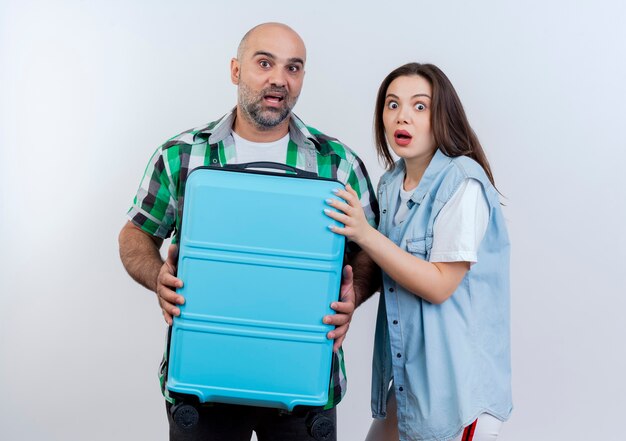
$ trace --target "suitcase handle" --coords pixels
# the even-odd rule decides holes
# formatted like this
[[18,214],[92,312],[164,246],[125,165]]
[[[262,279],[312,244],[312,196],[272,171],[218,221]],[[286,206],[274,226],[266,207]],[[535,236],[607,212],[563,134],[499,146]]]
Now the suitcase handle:
[[229,164],[224,166],[224,168],[229,169],[244,170],[250,168],[254,168],[275,169],[292,172],[299,177],[313,178],[317,178],[319,176],[315,173],[296,168],[285,164],[273,162],[265,161],[258,161],[256,162],[245,163],[237,164]]

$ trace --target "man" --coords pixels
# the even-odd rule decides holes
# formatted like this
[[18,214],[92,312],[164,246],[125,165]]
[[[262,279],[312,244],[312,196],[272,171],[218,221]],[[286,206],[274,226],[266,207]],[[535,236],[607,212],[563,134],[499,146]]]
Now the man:
[[[373,190],[363,163],[352,151],[335,139],[307,126],[291,112],[302,89],[306,56],[304,43],[297,33],[282,23],[265,23],[250,30],[243,38],[238,48],[237,57],[231,60],[231,80],[238,88],[238,101],[234,110],[207,126],[182,133],[159,147],[151,159],[133,204],[128,213],[130,220],[122,229],[119,239],[121,258],[126,269],[135,280],[156,293],[166,322],[171,326],[173,317],[179,315],[184,298],[175,292],[184,282],[176,277],[176,245],[171,245],[164,263],[161,258],[159,250],[165,238],[173,234],[172,244],[177,244],[183,207],[182,203],[186,178],[192,169],[205,165],[223,166],[227,164],[260,161],[272,161],[315,172],[322,177],[333,178],[350,185],[358,191],[370,223],[376,224],[377,208]],[[201,407],[199,423],[193,432],[181,432],[169,415],[171,440],[249,440],[254,430],[259,440],[310,440],[304,418],[297,415],[281,415],[275,410],[247,406],[215,405]],[[367,256],[358,252],[350,259],[356,269],[354,279],[350,265],[345,267],[340,300],[331,305],[336,314],[323,317],[324,323],[336,325],[327,338],[334,339],[333,370],[325,416],[335,421],[335,407],[345,392],[343,353],[341,349],[355,306],[355,290],[364,298],[371,289],[369,285],[371,270]],[[169,409],[172,403],[164,384],[166,361],[161,368],[161,384]]]

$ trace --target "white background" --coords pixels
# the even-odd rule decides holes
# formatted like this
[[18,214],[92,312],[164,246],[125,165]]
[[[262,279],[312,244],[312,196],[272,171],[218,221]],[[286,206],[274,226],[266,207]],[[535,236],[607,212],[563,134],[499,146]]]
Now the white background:
[[[620,1],[527,1],[265,2],[63,1],[0,1],[0,283],[0,437],[4,440],[166,440],[167,426],[156,374],[163,346],[165,328],[154,295],[137,285],[125,274],[118,257],[117,236],[148,159],[155,148],[172,135],[218,118],[235,104],[236,90],[229,80],[228,65],[244,32],[257,23],[273,20],[288,23],[301,34],[308,47],[307,75],[296,113],[306,121],[352,146],[368,165],[375,186],[382,172],[373,150],[371,125],[376,88],[390,70],[411,60],[438,64],[453,81],[493,166],[498,187],[504,195],[512,245],[512,312],[514,413],[502,432],[501,440],[621,440],[626,391],[625,309],[626,217],[624,184],[626,71],[626,5]],[[376,298],[358,310],[345,345],[350,390],[339,408],[339,440],[362,440],[369,426],[370,369]]]

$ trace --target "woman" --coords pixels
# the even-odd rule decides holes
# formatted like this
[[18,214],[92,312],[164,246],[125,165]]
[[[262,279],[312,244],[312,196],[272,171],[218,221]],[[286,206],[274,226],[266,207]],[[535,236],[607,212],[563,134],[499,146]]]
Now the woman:
[[[451,83],[442,71],[434,65],[411,63],[395,69],[384,80],[379,88],[375,113],[375,131],[377,150],[387,169],[380,181],[378,190],[381,218],[378,231],[368,224],[355,192],[350,186],[336,192],[339,199],[329,200],[328,216],[344,224],[330,229],[358,243],[383,270],[383,283],[376,331],[373,370],[372,408],[375,419],[367,440],[494,440],[511,411],[509,329],[509,240],[491,170],[483,150],[468,122],[461,103]],[[400,159],[394,163],[390,148]]]

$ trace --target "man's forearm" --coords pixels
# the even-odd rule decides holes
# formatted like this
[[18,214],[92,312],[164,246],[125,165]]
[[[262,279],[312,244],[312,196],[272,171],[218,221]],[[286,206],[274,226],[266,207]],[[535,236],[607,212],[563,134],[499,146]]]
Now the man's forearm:
[[148,289],[154,292],[156,291],[157,279],[158,275],[163,263],[159,250],[162,240],[151,237],[129,222],[122,229],[119,236],[119,247],[120,257],[125,268],[130,276],[136,281]]
[[382,282],[380,267],[363,251],[359,250],[349,262],[353,268],[353,280],[356,299],[356,306],[360,305],[372,296],[376,292],[380,289]]

